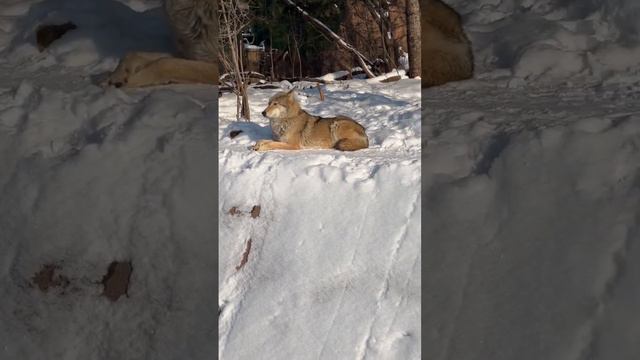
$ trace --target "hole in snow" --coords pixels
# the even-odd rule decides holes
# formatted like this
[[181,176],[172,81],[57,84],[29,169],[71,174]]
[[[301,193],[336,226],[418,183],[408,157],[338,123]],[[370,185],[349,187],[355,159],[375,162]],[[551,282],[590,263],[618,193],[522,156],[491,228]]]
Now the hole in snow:
[[126,262],[120,262],[114,261],[109,266],[107,274],[103,278],[102,283],[104,287],[103,294],[105,296],[112,301],[116,301],[123,295],[128,296],[128,291],[132,269],[132,265],[130,261]]

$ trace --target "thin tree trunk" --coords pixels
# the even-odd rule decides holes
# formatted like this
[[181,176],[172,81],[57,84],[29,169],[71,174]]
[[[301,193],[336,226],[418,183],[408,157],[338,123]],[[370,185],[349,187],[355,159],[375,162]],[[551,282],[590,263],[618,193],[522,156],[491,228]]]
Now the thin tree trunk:
[[409,61],[409,70],[408,77],[413,78],[421,75],[421,42],[420,11],[419,0],[406,0],[407,31],[407,37]]
[[242,99],[241,112],[241,116],[250,122],[251,117],[250,115],[248,93],[248,82],[250,81],[249,77],[245,76],[244,67],[244,44],[241,35],[238,40],[239,44],[238,49],[238,64],[239,70],[242,75],[239,79],[241,88],[240,89]]
[[397,68],[397,60],[398,54],[396,41],[393,33],[390,15],[391,11],[389,2],[385,0],[379,0],[374,3],[374,0],[363,0],[363,4],[369,11],[369,12],[378,26],[381,38],[381,45],[384,59],[389,68]]
[[273,57],[273,50],[272,43],[273,45],[272,28],[270,24],[270,34],[269,55],[271,70],[271,81],[276,81],[276,77],[275,72]]
[[249,121],[250,121],[250,109],[249,105],[248,88],[248,84],[251,78],[247,77],[246,77],[242,85],[241,93],[242,97],[242,106],[241,113],[243,117]]
[[300,49],[298,45],[296,33],[293,34],[294,45],[298,59],[299,77],[301,78],[303,77],[302,72],[302,61],[301,56]]

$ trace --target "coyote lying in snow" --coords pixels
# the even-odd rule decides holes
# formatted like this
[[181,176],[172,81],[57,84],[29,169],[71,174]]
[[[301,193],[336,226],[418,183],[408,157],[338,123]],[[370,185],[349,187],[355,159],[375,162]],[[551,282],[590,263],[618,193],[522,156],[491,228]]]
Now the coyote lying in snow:
[[326,149],[333,148],[344,151],[353,151],[368,147],[368,140],[364,127],[352,119],[344,116],[340,116],[329,118],[323,118],[311,115],[302,109],[292,91],[278,93],[271,98],[267,107],[261,114],[269,119],[274,140],[260,140],[252,148],[257,151],[280,150],[291,150],[312,148],[319,149]]
[[164,0],[164,8],[170,23],[181,56],[186,58],[176,58],[164,53],[136,52],[127,54],[121,61],[116,69],[109,77],[107,83],[117,87],[138,87],[176,83],[198,83],[217,84],[218,79],[217,56],[217,20],[214,6],[217,2],[210,0]]
[[440,0],[427,0],[425,5],[421,7],[422,29],[421,33],[422,43],[422,87],[428,87],[440,85],[447,82],[467,79],[473,77],[473,59],[471,44],[462,27],[460,15],[453,9]]

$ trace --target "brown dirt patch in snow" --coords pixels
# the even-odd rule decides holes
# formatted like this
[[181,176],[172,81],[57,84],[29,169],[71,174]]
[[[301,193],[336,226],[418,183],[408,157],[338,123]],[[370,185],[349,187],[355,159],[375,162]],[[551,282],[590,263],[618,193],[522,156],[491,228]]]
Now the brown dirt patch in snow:
[[109,266],[107,274],[103,278],[102,283],[104,287],[103,294],[105,296],[112,301],[116,301],[123,295],[128,296],[128,292],[131,274],[133,269],[130,261],[122,262],[114,261]]
[[53,264],[44,264],[41,268],[32,278],[32,284],[37,286],[41,291],[46,292],[50,289],[59,287],[65,289],[69,284],[69,279],[63,275],[59,274],[59,270],[61,270],[61,266]]

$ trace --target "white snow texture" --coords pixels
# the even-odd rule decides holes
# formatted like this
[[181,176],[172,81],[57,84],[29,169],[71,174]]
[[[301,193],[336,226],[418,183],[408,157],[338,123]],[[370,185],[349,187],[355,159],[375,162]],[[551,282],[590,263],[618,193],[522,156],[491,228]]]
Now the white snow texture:
[[[315,87],[296,91],[303,108],[320,116],[349,115],[366,127],[371,148],[349,153],[332,150],[253,152],[247,147],[271,134],[267,120],[259,114],[276,90],[251,90],[252,123],[235,120],[236,99],[227,93],[218,101],[214,86],[172,86],[138,90],[103,89],[95,85],[128,50],[172,51],[171,38],[158,0],[2,0],[0,12],[0,359],[213,359],[218,335],[218,356],[224,360],[248,359],[631,360],[640,359],[640,267],[635,259],[640,258],[640,3],[630,0],[447,0],[461,14],[474,48],[476,71],[474,78],[419,92],[419,80],[403,78],[399,82],[379,83],[380,79],[337,81],[322,88],[327,99],[321,102]],[[111,260],[132,261],[133,271],[128,295],[113,303],[102,295],[101,280]],[[79,26],[41,53],[36,48],[33,31],[42,22],[58,23],[70,20]],[[33,276],[46,264],[57,265],[70,284],[43,292],[33,284]],[[214,258],[217,234],[219,238],[219,259]],[[219,202],[214,198],[217,171]],[[219,106],[219,130],[214,131]],[[220,302],[215,304],[217,282]]]
[[[113,69],[126,50],[172,50],[167,25],[158,2],[131,1],[132,8],[121,2],[102,0],[70,0],[20,1],[5,0],[0,3],[0,359],[83,359],[210,359],[216,348],[216,279],[213,270],[216,260],[215,191],[216,175],[215,120],[217,116],[217,88],[208,86],[170,87],[131,91],[95,86],[102,73]],[[112,261],[131,261],[133,267],[128,292],[114,303],[102,295],[102,281]],[[40,54],[35,44],[35,27],[42,23],[59,23],[71,20],[78,26]],[[63,276],[69,282],[42,292],[31,280],[46,265],[58,266],[54,277]]]
[[[236,100],[233,94],[225,94],[220,100],[219,146],[220,150],[219,187],[220,250],[219,281],[221,306],[219,352],[221,359],[420,359],[420,80],[404,79],[399,82],[384,84],[377,81],[353,80],[324,87],[326,99],[321,102],[317,88],[297,89],[297,95],[304,109],[321,116],[349,115],[364,125],[370,140],[370,148],[353,152],[330,150],[279,151],[259,153],[248,150],[255,140],[271,137],[268,120],[260,115],[270,96],[281,90],[252,90],[251,95],[252,123],[235,120]],[[238,270],[249,240],[251,247],[246,264]],[[259,217],[251,217],[249,211],[257,204],[261,208]],[[243,132],[233,138],[229,135],[239,130]]]
[[636,259],[640,258],[640,83],[638,77],[640,54],[638,11],[640,2],[623,0],[591,1],[532,0],[528,1],[479,1],[449,0],[450,4],[461,12],[474,47],[477,69],[475,79],[423,91],[423,217],[422,302],[423,332],[422,355],[424,359],[531,360],[631,360],[640,358],[640,286],[640,267]]

